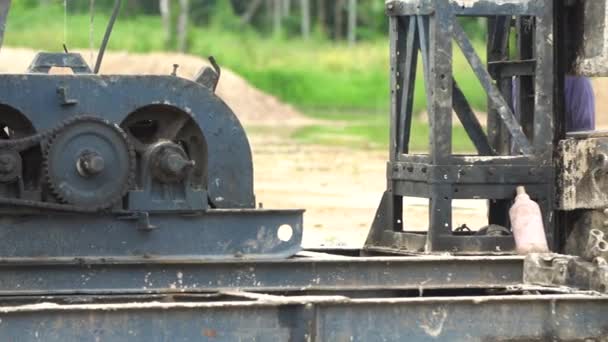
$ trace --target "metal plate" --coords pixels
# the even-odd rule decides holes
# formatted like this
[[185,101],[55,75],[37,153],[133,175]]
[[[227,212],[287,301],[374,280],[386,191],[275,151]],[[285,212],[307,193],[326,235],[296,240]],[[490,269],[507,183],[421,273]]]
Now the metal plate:
[[[286,258],[295,254],[300,250],[302,235],[302,210],[211,210],[206,212],[190,212],[181,216],[174,213],[136,217],[124,217],[112,215],[92,215],[62,214],[21,216],[4,216],[0,221],[0,258],[34,258],[40,262],[55,257],[78,258],[95,257],[99,258],[138,257],[149,261],[159,258],[242,259],[255,259]],[[291,235],[289,241],[282,241],[278,235],[278,230],[283,224],[291,227]]]
[[56,260],[26,260],[0,261],[0,295],[35,294],[106,293],[159,293],[204,292],[233,289],[256,291],[311,291],[388,290],[397,289],[401,290],[502,288],[523,283],[523,257],[378,257],[370,258],[334,257],[329,259],[309,258],[298,258],[287,260],[252,261],[248,260],[233,261],[159,260],[150,259],[94,260],[81,259],[76,262],[70,259]]
[[84,304],[74,305],[40,304],[0,308],[0,336],[6,341],[78,341],[82,340],[129,341],[365,341],[578,341],[600,340],[608,335],[608,328],[602,317],[608,316],[608,297],[584,295],[509,296],[425,298],[351,299],[344,297],[283,297],[258,295],[257,300],[221,301],[217,302]]

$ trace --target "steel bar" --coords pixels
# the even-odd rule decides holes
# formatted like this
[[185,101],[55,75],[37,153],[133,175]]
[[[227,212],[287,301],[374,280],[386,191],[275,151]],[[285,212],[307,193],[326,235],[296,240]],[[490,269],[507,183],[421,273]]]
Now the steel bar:
[[555,44],[554,39],[556,33],[554,29],[553,20],[553,1],[547,1],[545,5],[545,12],[536,18],[536,30],[534,38],[536,50],[536,59],[539,61],[537,67],[535,81],[535,89],[536,95],[534,109],[534,135],[533,139],[535,153],[541,161],[547,165],[551,165],[553,156],[554,134],[554,116],[556,112],[556,102],[554,96],[555,90],[555,59],[554,48]]
[[409,148],[411,125],[413,113],[413,108],[416,74],[418,55],[419,41],[417,29],[417,21],[415,16],[411,16],[405,20],[401,20],[401,25],[407,26],[406,56],[405,57],[405,68],[403,76],[401,107],[399,123],[399,130],[398,153],[409,153]]
[[431,101],[431,97],[432,89],[429,81],[428,83],[429,67],[430,62],[429,57],[429,16],[416,16],[416,20],[418,25],[419,38],[420,44],[420,52],[422,57],[423,67],[423,75],[425,78],[425,93],[427,104],[427,108]]
[[[487,69],[496,83],[507,103],[511,104],[510,95],[513,87],[511,83],[511,79],[502,79],[497,73],[493,73],[489,63],[500,61],[501,62],[509,59],[510,35],[511,17],[499,16],[493,16],[487,19],[487,39],[486,50],[488,63]],[[501,118],[497,109],[493,106],[489,105],[487,109],[487,127],[489,139],[493,148],[500,155],[509,155],[512,151],[511,141],[508,129]],[[505,223],[498,220],[493,220],[494,222],[504,225]],[[487,104],[492,103],[491,97],[488,97]],[[518,151],[514,151],[516,155]]]
[[[428,40],[429,48],[427,72],[425,80],[431,89],[430,101],[427,105],[429,110],[429,153],[433,164],[439,165],[444,164],[452,153],[452,39],[451,34],[455,23],[455,19],[443,4],[436,8],[435,12],[430,18],[429,33]],[[449,0],[437,0],[438,4],[447,3]]]
[[[520,121],[523,129],[526,136],[534,136],[534,121],[535,111],[534,104],[535,100],[534,81],[534,75],[516,78],[515,89],[513,96],[516,100],[514,110]],[[518,58],[521,60],[525,59],[530,60],[534,58],[534,33],[535,18],[531,17],[520,17],[516,19],[517,45]],[[536,70],[536,64],[533,69]]]
[[[82,214],[53,214],[52,219],[45,215],[15,216],[4,216],[0,226],[0,258],[37,258],[42,261],[46,258],[59,257],[83,258],[88,257],[108,258],[119,257],[146,257],[150,259],[165,257],[196,257],[208,259],[227,258],[239,259],[246,258],[286,258],[295,254],[300,250],[303,229],[302,222],[303,211],[299,210],[214,210],[182,214],[157,214],[146,216],[88,215]],[[282,229],[287,234],[282,240],[279,233]]]
[[498,113],[507,127],[516,146],[525,154],[531,154],[533,150],[527,138],[524,134],[521,126],[518,122],[508,104],[493,81],[491,76],[484,68],[481,60],[476,53],[471,43],[467,37],[461,25],[456,21],[453,26],[454,28],[454,37],[474,72],[477,76],[492,102],[492,105],[496,108]]
[[608,335],[608,328],[601,318],[608,316],[608,297],[577,294],[565,295],[544,295],[471,297],[360,299],[333,296],[321,297],[271,297],[255,300],[196,302],[89,304],[66,305],[56,304],[41,304],[0,307],[0,333],[5,340],[34,341],[110,340],[115,341],[198,341],[203,340],[226,341],[411,341],[577,341],[600,340]]
[[398,153],[399,127],[397,123],[400,121],[401,108],[402,104],[401,102],[403,90],[402,84],[404,79],[405,59],[405,54],[395,53],[398,51],[404,51],[406,46],[406,30],[400,23],[398,18],[389,18],[389,40],[391,53],[390,60],[390,66],[391,70],[390,75],[391,98],[390,119],[391,123],[390,127],[389,154],[389,160],[396,160]]
[[500,78],[507,78],[511,79],[512,76],[534,76],[536,68],[536,60],[532,59],[527,60],[511,61],[498,61],[488,62],[488,66],[490,73],[495,75]]
[[111,293],[204,292],[231,289],[255,291],[350,290],[499,288],[523,283],[523,257],[397,257],[351,258],[342,256],[334,259],[300,258],[285,260],[254,261],[248,260],[234,261],[166,260],[124,258],[113,260],[86,259],[24,260],[0,260],[0,295],[37,294]]
[[474,113],[465,96],[455,80],[453,80],[453,104],[454,110],[468,135],[480,155],[487,156],[495,155],[496,154],[491,147],[488,138]]

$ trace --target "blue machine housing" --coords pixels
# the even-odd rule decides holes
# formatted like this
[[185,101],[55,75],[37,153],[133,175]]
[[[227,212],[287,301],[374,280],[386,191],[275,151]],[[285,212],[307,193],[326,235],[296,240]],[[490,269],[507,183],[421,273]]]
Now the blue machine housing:
[[[255,210],[252,157],[249,143],[244,130],[236,115],[213,91],[213,87],[173,75],[161,76],[104,76],[93,74],[80,55],[42,53],[37,56],[26,74],[0,76],[0,108],[3,128],[7,133],[5,144],[13,139],[43,136],[40,143],[20,151],[22,162],[20,175],[0,185],[1,210],[0,234],[5,237],[0,243],[0,258],[69,258],[73,257],[134,258],[285,258],[298,252],[302,235],[302,211]],[[78,203],[68,203],[48,189],[65,187],[64,183],[52,185],[45,173],[51,163],[72,166],[72,154],[45,156],[56,135],[63,131],[57,125],[83,116],[101,119],[116,130],[125,132],[125,141],[130,142],[135,153],[133,179],[121,200],[107,205],[99,203],[106,210],[81,210]],[[192,169],[185,177],[175,179],[157,172],[163,163],[161,148],[168,148],[175,158],[191,159]],[[53,67],[70,68],[74,74],[48,74]],[[288,239],[280,239],[277,232],[281,226],[289,226]],[[169,138],[159,133],[173,125],[177,126]],[[139,129],[149,133],[136,138],[138,125]],[[93,182],[90,197],[94,197],[96,189]],[[20,184],[17,190],[10,186],[12,182]],[[129,166],[109,165],[115,169]]]

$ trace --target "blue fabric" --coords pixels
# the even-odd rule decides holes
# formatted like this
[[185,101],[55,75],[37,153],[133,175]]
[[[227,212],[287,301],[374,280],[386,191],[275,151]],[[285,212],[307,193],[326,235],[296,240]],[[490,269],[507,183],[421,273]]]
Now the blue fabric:
[[569,132],[595,130],[595,97],[590,79],[585,77],[571,76],[567,76],[565,80],[565,89],[564,93],[565,99],[566,123],[566,130]]
[[[565,99],[566,132],[586,131],[595,130],[595,98],[592,84],[589,78],[577,76],[566,76],[564,93]],[[513,81],[513,108],[516,108],[516,96],[518,87],[517,82]]]

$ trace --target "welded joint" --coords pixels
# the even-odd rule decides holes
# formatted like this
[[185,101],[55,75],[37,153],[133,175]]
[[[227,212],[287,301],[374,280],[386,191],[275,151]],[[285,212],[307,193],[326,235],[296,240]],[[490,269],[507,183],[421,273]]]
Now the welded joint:
[[524,261],[524,284],[552,287],[566,287],[583,291],[591,291],[603,294],[608,294],[608,262],[602,257],[596,257],[591,262],[580,257],[552,254],[529,254]]
[[524,270],[523,279],[525,284],[548,286],[566,286],[568,277],[568,263],[572,257],[553,254],[529,254],[524,261]]

